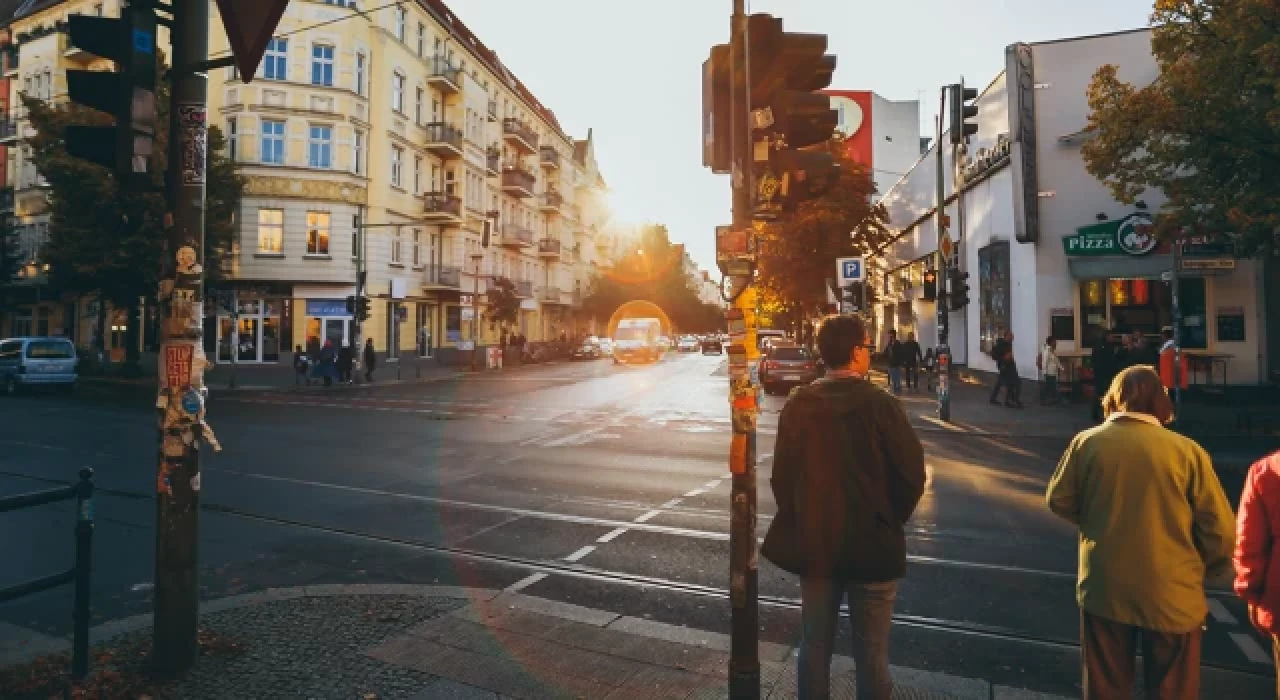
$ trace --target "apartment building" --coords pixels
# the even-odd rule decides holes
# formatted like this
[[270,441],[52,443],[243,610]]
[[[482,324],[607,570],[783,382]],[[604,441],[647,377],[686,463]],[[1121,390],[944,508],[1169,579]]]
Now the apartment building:
[[[474,304],[496,276],[512,279],[522,304],[515,328],[534,342],[584,330],[576,311],[599,254],[596,237],[607,222],[607,207],[590,137],[579,141],[566,134],[551,111],[440,0],[423,0],[366,11],[346,2],[292,1],[252,83],[244,84],[231,68],[210,77],[210,118],[228,133],[232,154],[247,184],[240,217],[240,240],[231,271],[236,307],[222,306],[209,321],[209,341],[220,361],[276,362],[297,345],[350,342],[354,326],[345,299],[356,292],[357,269],[364,269],[373,315],[362,331],[391,360],[411,353],[448,360],[460,349],[498,342],[501,327],[475,314]],[[229,52],[225,35],[211,40],[211,56]]]

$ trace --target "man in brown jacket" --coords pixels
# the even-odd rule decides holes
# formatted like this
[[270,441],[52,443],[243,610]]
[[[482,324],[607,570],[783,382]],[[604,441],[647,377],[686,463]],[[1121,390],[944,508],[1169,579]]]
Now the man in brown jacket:
[[793,392],[780,417],[771,483],[778,509],[761,549],[764,556],[779,567],[801,577],[803,629],[797,677],[799,699],[829,697],[830,660],[841,600],[847,596],[853,635],[858,700],[888,700],[892,687],[888,669],[887,647],[897,581],[905,575],[905,543],[903,527],[923,494],[925,475],[923,448],[898,400],[867,380],[870,358],[862,319],[843,315],[825,320],[816,339],[828,371],[824,379]]

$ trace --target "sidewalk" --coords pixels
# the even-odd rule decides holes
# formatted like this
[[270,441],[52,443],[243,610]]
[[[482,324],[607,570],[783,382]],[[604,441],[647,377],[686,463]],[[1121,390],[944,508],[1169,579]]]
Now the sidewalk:
[[[207,602],[202,607],[201,629],[222,646],[200,659],[194,669],[176,680],[159,683],[145,681],[131,687],[131,697],[236,698],[286,697],[439,700],[480,700],[552,698],[714,699],[727,697],[728,640],[726,636],[508,592],[443,586],[385,585],[323,585],[266,591]],[[991,685],[985,681],[894,667],[895,698],[935,700],[1061,700],[1056,696]],[[95,661],[90,677],[142,678],[152,617],[143,615],[94,627]],[[794,648],[765,642],[761,645],[762,697],[783,700],[795,697]],[[833,665],[833,698],[853,697],[853,661],[838,656]],[[11,669],[0,669],[0,684],[13,677]]]

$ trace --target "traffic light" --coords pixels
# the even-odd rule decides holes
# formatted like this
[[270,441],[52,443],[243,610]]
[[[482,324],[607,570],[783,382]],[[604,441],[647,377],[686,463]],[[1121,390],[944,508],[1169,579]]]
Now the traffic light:
[[348,314],[354,315],[356,311],[356,298],[354,295],[346,297],[346,310]]
[[926,301],[935,301],[937,298],[937,273],[933,270],[925,270],[923,277],[923,299]]
[[973,88],[965,88],[963,83],[948,86],[948,103],[950,119],[950,140],[953,145],[959,145],[967,142],[967,138],[978,131],[978,123],[969,121],[970,118],[976,118],[978,114],[978,107],[974,104],[968,104],[978,97],[978,91]]
[[369,320],[370,315],[370,301],[368,297],[361,296],[356,298],[356,319],[362,322]]
[[772,221],[799,202],[819,196],[840,174],[832,154],[825,148],[838,126],[838,113],[830,107],[830,97],[814,92],[829,87],[837,62],[835,55],[826,55],[827,35],[783,32],[783,21],[766,14],[755,14],[748,17],[748,72],[754,148],[753,162],[756,172],[755,219]]
[[113,171],[120,185],[127,188],[147,188],[151,181],[150,159],[154,150],[156,131],[156,86],[157,72],[156,35],[157,21],[153,10],[141,2],[122,8],[120,18],[72,14],[68,19],[70,44],[90,53],[115,62],[118,72],[78,70],[67,70],[68,95],[72,102],[114,116],[117,123],[113,126],[69,126],[66,130],[66,142],[69,155],[99,164]]
[[968,305],[969,301],[969,287],[967,281],[969,274],[960,270],[959,268],[948,268],[949,288],[947,296],[949,304],[949,308],[954,311],[958,311]]
[[732,168],[731,116],[730,49],[729,45],[717,45],[712,47],[709,58],[703,65],[703,118],[702,125],[703,147],[703,165],[717,174],[729,174]]

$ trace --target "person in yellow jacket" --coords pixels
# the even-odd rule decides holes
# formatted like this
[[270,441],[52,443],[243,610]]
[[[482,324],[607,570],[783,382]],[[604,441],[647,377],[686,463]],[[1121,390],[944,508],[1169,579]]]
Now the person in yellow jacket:
[[1103,402],[1104,424],[1079,433],[1070,443],[1050,481],[1046,496],[1050,509],[1079,528],[1079,564],[1077,599],[1080,609],[1084,700],[1132,697],[1136,651],[1140,649],[1144,658],[1146,697],[1170,700],[1199,698],[1201,634],[1208,610],[1204,592],[1207,580],[1223,587],[1231,578],[1235,518],[1206,452],[1197,443],[1163,427],[1172,419],[1173,405],[1153,368],[1143,365],[1127,368],[1113,380]]

